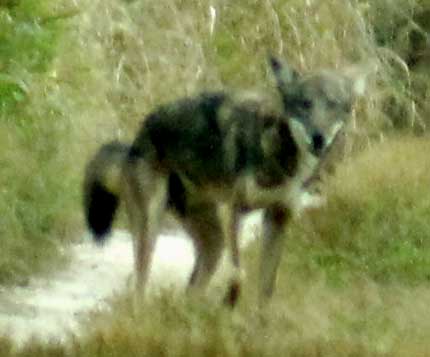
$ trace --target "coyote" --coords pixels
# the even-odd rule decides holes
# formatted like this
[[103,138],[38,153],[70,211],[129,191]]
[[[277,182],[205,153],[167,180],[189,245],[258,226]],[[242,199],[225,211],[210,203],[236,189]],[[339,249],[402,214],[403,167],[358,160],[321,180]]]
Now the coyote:
[[109,232],[120,200],[124,202],[135,241],[135,267],[137,291],[142,292],[146,282],[154,246],[164,213],[168,210],[175,215],[192,238],[196,252],[196,261],[188,283],[191,290],[203,290],[217,267],[225,241],[229,242],[232,262],[235,272],[231,279],[225,301],[234,306],[239,294],[241,281],[237,232],[240,215],[250,210],[264,209],[259,295],[261,302],[265,302],[273,292],[284,239],[284,228],[299,204],[306,182],[311,178],[338,133],[350,116],[356,96],[363,94],[365,86],[364,76],[340,71],[320,71],[315,73],[301,74],[282,60],[271,56],[268,61],[276,79],[276,89],[280,99],[278,107],[256,96],[232,95],[224,92],[204,93],[194,97],[182,99],[161,106],[146,117],[132,145],[113,142],[103,145],[87,166],[84,184],[84,204],[87,223],[96,241],[103,241]]

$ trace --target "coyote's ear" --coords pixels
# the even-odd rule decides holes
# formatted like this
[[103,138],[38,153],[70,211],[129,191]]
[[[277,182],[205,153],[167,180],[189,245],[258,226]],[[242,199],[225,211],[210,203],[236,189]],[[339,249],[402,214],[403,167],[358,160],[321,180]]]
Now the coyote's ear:
[[297,71],[291,67],[284,61],[271,55],[269,55],[268,59],[269,63],[277,81],[278,85],[282,86],[287,85],[295,81],[299,76]]
[[272,69],[274,73],[276,73],[280,72],[283,66],[282,61],[270,54],[268,56],[268,61],[271,66]]
[[348,81],[350,81],[352,94],[357,97],[363,96],[365,94],[367,87],[368,77],[373,74],[377,73],[377,65],[373,63],[367,63],[369,64],[359,66],[355,66],[345,69],[344,73]]

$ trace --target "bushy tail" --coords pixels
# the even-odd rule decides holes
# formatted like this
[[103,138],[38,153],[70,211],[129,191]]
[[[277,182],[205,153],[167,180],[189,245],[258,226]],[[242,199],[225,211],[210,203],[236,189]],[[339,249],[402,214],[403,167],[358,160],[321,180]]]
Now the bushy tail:
[[103,242],[107,236],[111,229],[112,223],[119,203],[120,195],[120,181],[122,165],[129,150],[129,146],[116,141],[102,146],[93,158],[88,164],[86,168],[84,184],[84,208],[86,221],[89,229],[93,234],[94,239],[98,242]]

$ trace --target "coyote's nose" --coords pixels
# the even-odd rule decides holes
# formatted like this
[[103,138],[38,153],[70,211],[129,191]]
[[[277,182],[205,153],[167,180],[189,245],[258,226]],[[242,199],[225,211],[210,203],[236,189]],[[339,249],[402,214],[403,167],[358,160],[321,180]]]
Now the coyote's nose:
[[316,133],[312,135],[312,149],[314,154],[316,155],[320,155],[322,152],[324,148],[325,144],[325,140],[323,136],[319,133]]

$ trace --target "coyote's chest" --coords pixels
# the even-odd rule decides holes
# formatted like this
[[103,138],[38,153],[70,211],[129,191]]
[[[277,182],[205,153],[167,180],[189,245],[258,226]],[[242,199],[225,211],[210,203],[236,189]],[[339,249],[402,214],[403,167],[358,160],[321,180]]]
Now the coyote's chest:
[[318,162],[317,158],[310,154],[305,153],[300,159],[299,163],[294,175],[288,176],[278,185],[271,186],[267,187],[260,184],[255,175],[246,175],[239,180],[239,187],[238,192],[241,193],[237,196],[244,202],[239,202],[253,209],[263,208],[274,204],[278,204],[294,208],[301,199],[301,196],[303,192],[303,184],[314,172],[317,166]]
[[319,161],[312,154],[307,154],[300,157],[299,163],[294,174],[286,176],[279,180],[276,184],[268,185],[262,182],[254,169],[243,173],[228,185],[211,185],[204,190],[207,196],[216,201],[229,202],[237,206],[249,209],[258,209],[267,207],[276,204],[287,206],[293,208],[297,205],[301,198],[303,191],[303,184],[314,172]]

